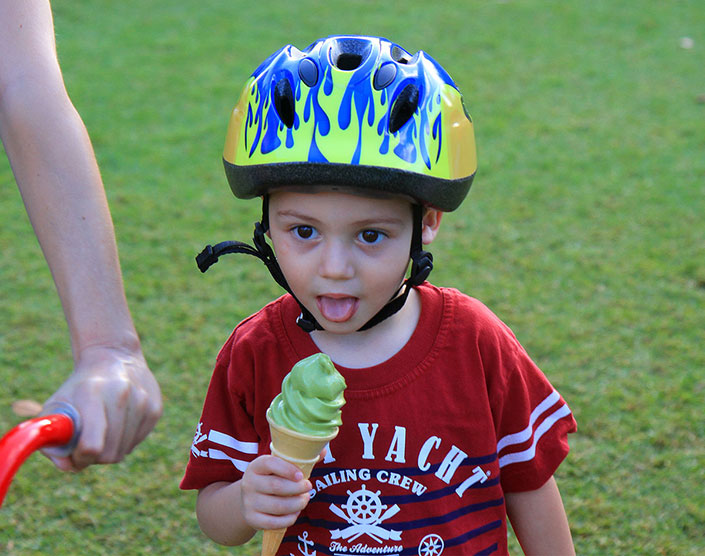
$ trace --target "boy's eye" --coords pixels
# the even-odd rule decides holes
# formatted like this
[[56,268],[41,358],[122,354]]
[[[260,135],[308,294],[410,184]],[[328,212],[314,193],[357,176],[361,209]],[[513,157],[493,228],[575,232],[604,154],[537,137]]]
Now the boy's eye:
[[299,238],[304,239],[309,239],[313,237],[315,232],[314,228],[310,226],[297,226],[294,231]]
[[377,243],[383,239],[384,234],[378,231],[374,230],[365,230],[360,233],[360,238],[364,243],[369,244],[373,244]]

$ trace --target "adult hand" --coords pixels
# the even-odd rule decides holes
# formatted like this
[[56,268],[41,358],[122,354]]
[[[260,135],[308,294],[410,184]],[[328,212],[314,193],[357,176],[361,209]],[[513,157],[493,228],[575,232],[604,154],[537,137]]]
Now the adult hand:
[[43,404],[48,410],[53,403],[67,402],[79,412],[82,430],[76,446],[69,457],[58,457],[49,448],[43,451],[59,469],[66,471],[78,471],[92,464],[101,463],[115,463],[123,460],[153,429],[162,412],[162,403],[160,389],[145,360],[141,351],[132,352],[106,347],[89,347],[80,352],[74,371],[58,390]]

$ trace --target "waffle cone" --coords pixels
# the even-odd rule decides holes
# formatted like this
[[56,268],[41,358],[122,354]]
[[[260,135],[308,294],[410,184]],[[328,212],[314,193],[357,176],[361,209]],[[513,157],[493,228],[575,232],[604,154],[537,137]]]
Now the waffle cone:
[[[338,432],[337,427],[332,434],[325,436],[316,436],[297,432],[274,423],[271,418],[268,410],[266,415],[270,428],[271,440],[270,449],[272,454],[296,465],[302,472],[305,478],[309,478],[314,465],[318,462],[320,453],[327,444],[337,436]],[[282,529],[268,530],[263,531],[262,548],[261,556],[275,556],[286,531],[286,527]]]
[[276,556],[276,553],[281,543],[287,528],[281,528],[283,529],[267,530],[263,531],[261,556]]
[[266,414],[270,429],[272,453],[295,464],[316,460],[326,444],[335,438],[338,432],[337,427],[333,433],[326,436],[319,436],[301,433],[281,426],[271,420],[269,409]]

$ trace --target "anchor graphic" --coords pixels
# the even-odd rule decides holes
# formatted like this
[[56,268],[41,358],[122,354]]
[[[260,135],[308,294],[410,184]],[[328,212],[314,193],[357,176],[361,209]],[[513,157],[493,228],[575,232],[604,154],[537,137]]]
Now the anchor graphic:
[[309,532],[305,531],[302,536],[297,537],[300,542],[297,548],[302,556],[316,556],[316,551],[311,552],[307,551],[309,546],[313,547],[314,541],[308,539],[308,533]]
[[401,510],[397,504],[389,507],[381,502],[380,491],[374,492],[367,490],[364,483],[360,490],[353,492],[347,491],[349,496],[347,502],[339,507],[331,503],[328,509],[351,525],[344,529],[336,529],[331,531],[331,537],[335,539],[342,538],[351,542],[366,534],[379,543],[383,540],[400,540],[402,531],[389,530],[379,526],[379,524],[397,514]]

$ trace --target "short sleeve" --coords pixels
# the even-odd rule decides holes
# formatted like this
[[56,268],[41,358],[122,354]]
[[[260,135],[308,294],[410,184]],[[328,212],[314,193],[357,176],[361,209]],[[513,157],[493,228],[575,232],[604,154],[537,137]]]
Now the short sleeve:
[[231,336],[219,354],[206,396],[202,413],[192,443],[189,460],[185,473],[180,485],[181,489],[199,489],[218,481],[235,482],[241,478],[248,464],[259,455],[262,443],[253,423],[253,419],[248,410],[250,404],[247,399],[248,383],[251,379],[251,362],[248,363],[246,350],[237,350],[239,359],[234,362],[233,340]]
[[489,365],[485,370],[497,441],[497,450],[502,487],[505,492],[528,491],[538,489],[550,478],[569,452],[567,435],[577,430],[576,422],[568,405],[533,361],[508,327],[497,318],[490,331],[482,335],[481,346],[484,361]]

